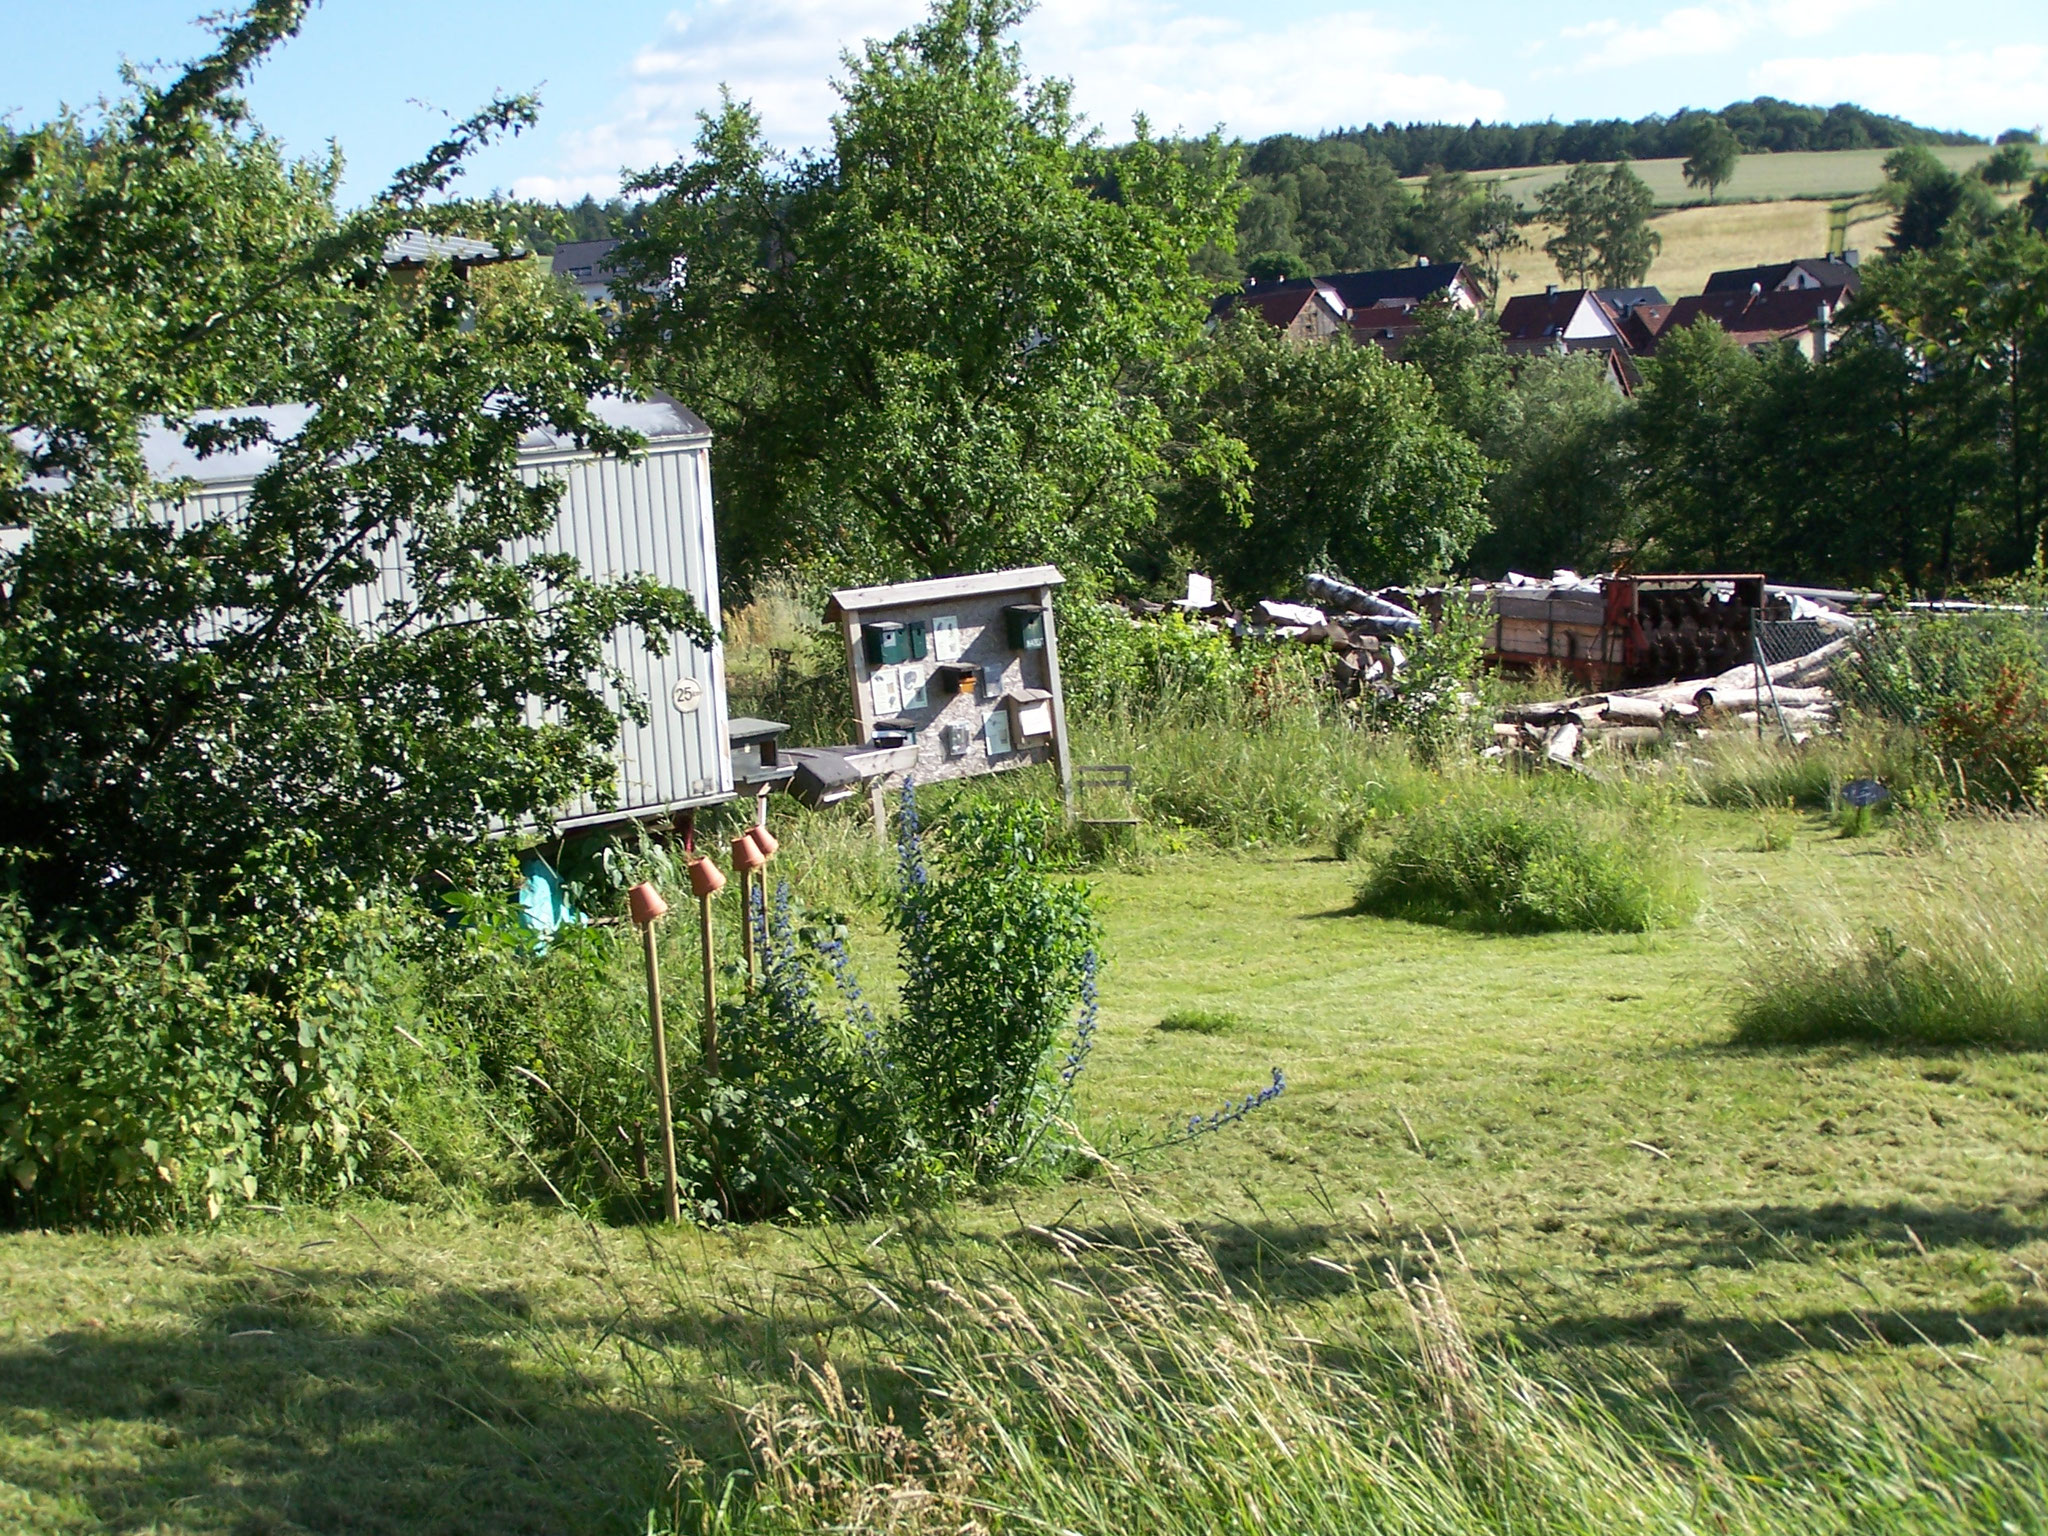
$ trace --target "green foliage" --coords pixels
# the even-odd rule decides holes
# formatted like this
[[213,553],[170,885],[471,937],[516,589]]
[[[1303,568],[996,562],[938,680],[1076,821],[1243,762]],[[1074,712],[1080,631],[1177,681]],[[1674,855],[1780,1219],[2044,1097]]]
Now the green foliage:
[[[1679,158],[1691,154],[1694,125],[1709,114],[1688,111],[1671,115],[1655,114],[1632,122],[1620,119],[1508,124],[1391,123],[1344,130],[1333,137],[1358,144],[1390,160],[1400,176],[1423,175],[1433,166],[1470,171],[1538,165]],[[1763,96],[1727,105],[1712,115],[1730,128],[1743,153],[1855,150],[1914,144],[1975,144],[1983,140],[1968,134],[1931,130],[1848,103],[1822,109]]]
[[1688,154],[1681,168],[1687,185],[1706,188],[1711,202],[1719,186],[1731,178],[1740,160],[1742,148],[1739,138],[1720,118],[1709,115],[1694,119],[1689,139]]
[[[739,591],[786,561],[868,580],[1048,560],[1085,568],[1107,565],[1151,514],[1170,434],[1157,394],[1171,395],[1173,362],[1197,335],[1209,295],[1188,264],[1205,243],[1226,238],[1236,203],[1233,157],[1215,140],[1194,157],[1144,131],[1112,156],[1080,131],[1063,81],[1028,81],[1006,34],[1023,15],[1014,0],[938,0],[927,20],[848,59],[830,153],[786,164],[767,151],[752,113],[732,101],[704,120],[693,155],[640,178],[642,231],[614,256],[623,274],[661,289],[626,317],[628,347],[646,376],[700,407],[719,434],[714,454],[723,494],[721,568]],[[667,281],[679,261],[688,281]]]
[[1439,616],[1425,630],[1400,640],[1408,660],[1391,684],[1369,685],[1358,701],[1361,719],[1378,728],[1403,733],[1425,764],[1439,762],[1475,748],[1491,721],[1483,705],[1487,688],[1484,659],[1491,623],[1490,610],[1485,604],[1465,602],[1454,588],[1445,594]]
[[2000,146],[1979,168],[1979,175],[1986,184],[2001,188],[2008,188],[2028,181],[2033,173],[2037,156],[2033,147],[2023,142],[2005,142],[2001,140]]
[[1673,924],[1685,918],[1695,899],[1664,830],[1651,810],[1613,811],[1560,794],[1517,793],[1502,785],[1481,783],[1464,787],[1402,819],[1390,843],[1374,854],[1371,871],[1359,888],[1359,909],[1376,915],[1458,926],[1521,932],[1561,930],[1640,932]]
[[1212,345],[1198,410],[1214,430],[1244,444],[1252,459],[1249,506],[1240,514],[1228,494],[1235,481],[1185,475],[1169,509],[1174,539],[1229,592],[1255,597],[1293,591],[1306,572],[1326,569],[1368,586],[1416,580],[1458,562],[1483,526],[1479,500],[1482,464],[1477,451],[1444,421],[1427,377],[1388,360],[1374,347],[1296,344],[1254,316],[1244,315],[1223,326]]
[[1751,1045],[1811,1045],[1853,1041],[1899,1048],[2048,1049],[2048,928],[2037,888],[2043,842],[2036,828],[1943,870],[1938,883],[1902,893],[1883,924],[1863,931],[1809,932],[1771,952],[1749,986],[1735,1026],[1736,1042]]
[[[704,1220],[790,1219],[820,1220],[933,1198],[947,1188],[953,1163],[920,1139],[916,1116],[922,1085],[911,1081],[895,1052],[895,1040],[867,1006],[848,968],[842,939],[826,926],[810,924],[784,885],[769,909],[753,914],[763,977],[757,989],[721,1004],[716,1069],[700,1056],[687,1067],[677,1088],[678,1155],[693,1214]],[[847,1017],[828,1020],[819,996],[835,986]]]
[[1237,248],[1295,258],[1311,272],[1326,272],[1372,269],[1398,264],[1404,255],[1402,233],[1409,209],[1409,195],[1385,158],[1333,137],[1312,140],[1285,133],[1262,140],[1244,157],[1242,175],[1248,193],[1237,213]]
[[1611,561],[1615,546],[1633,532],[1634,474],[1628,457],[1630,408],[1613,385],[1604,358],[1592,355],[1540,355],[1509,359],[1499,328],[1485,317],[1445,306],[1428,306],[1402,360],[1428,374],[1449,419],[1474,441],[1489,462],[1485,496],[1491,527],[1472,547],[1467,567],[1489,576],[1505,570],[1600,569]]
[[903,954],[902,1025],[890,1052],[917,1091],[916,1114],[928,1138],[982,1179],[1010,1171],[1030,1149],[1047,1115],[1057,1109],[1066,1082],[1049,1068],[1051,1054],[1086,993],[1092,1030],[1092,992],[1098,932],[1085,886],[1047,875],[1038,867],[1055,812],[1039,803],[970,804],[933,829],[943,856],[936,871],[926,867],[914,799],[906,788],[903,810],[901,891],[892,920]]
[[[162,89],[141,83],[90,132],[68,118],[25,133],[0,198],[0,417],[0,521],[30,534],[1,570],[0,705],[11,759],[0,769],[0,808],[23,896],[38,915],[78,908],[117,928],[149,901],[242,912],[342,904],[433,867],[462,878],[491,824],[541,818],[576,793],[610,789],[617,724],[606,642],[622,623],[640,625],[651,647],[711,634],[688,597],[640,579],[593,579],[565,557],[510,552],[553,521],[557,487],[526,484],[516,465],[521,435],[544,426],[612,452],[632,444],[591,417],[588,396],[618,383],[600,327],[571,296],[521,268],[465,276],[445,262],[413,275],[384,268],[384,244],[404,226],[494,228],[494,211],[438,201],[472,149],[533,117],[528,100],[493,103],[357,212],[334,208],[338,162],[288,163],[228,93],[300,19],[303,4],[264,4],[224,27],[220,49]],[[246,511],[227,512],[148,480],[140,438],[158,426],[198,453],[269,445]],[[345,617],[345,597],[403,557],[417,595],[362,627]],[[304,403],[270,422],[235,412],[254,401]],[[135,510],[186,501],[179,521]]]
[[1538,216],[1557,230],[1543,247],[1562,274],[1581,287],[1613,287],[1640,284],[1661,246],[1661,236],[1648,225],[1655,196],[1623,158],[1604,171],[1593,164],[1577,164],[1565,177],[1544,187],[1538,197]]
[[216,1217],[249,1201],[321,1194],[363,1182],[379,1157],[369,1132],[406,1098],[404,1078],[424,1070],[404,1064],[378,1010],[391,947],[402,935],[375,913],[307,917],[292,925],[202,926],[164,920],[148,909],[108,942],[54,943],[34,933],[19,903],[0,905],[0,1215],[9,1223],[125,1225],[161,1217]]

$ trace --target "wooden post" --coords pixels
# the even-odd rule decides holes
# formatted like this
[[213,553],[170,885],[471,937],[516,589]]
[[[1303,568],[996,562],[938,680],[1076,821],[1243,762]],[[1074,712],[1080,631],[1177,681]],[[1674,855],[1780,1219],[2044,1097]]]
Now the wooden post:
[[[740,913],[743,956],[747,990],[751,993],[754,985],[756,964],[755,953],[755,938],[752,923],[752,899],[754,876],[742,870]],[[763,898],[765,906],[765,875],[763,875]]]
[[870,796],[876,846],[879,852],[887,853],[889,846],[887,800],[883,779],[877,778],[871,786]]
[[642,932],[653,1051],[653,1067],[664,1165],[666,1218],[672,1224],[680,1224],[681,1218],[670,1080],[662,1004],[655,922],[668,909],[652,885],[641,885],[629,893],[632,913]]
[[718,1071],[718,1056],[714,941],[710,895],[700,896],[700,933],[703,955],[703,993],[704,1013],[702,1033],[702,1055],[707,1075],[715,1077]]

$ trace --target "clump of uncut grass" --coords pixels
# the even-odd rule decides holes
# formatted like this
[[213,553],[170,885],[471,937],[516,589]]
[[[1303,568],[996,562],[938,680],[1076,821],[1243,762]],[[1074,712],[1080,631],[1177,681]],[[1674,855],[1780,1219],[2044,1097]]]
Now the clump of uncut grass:
[[1863,725],[1841,736],[1815,737],[1801,744],[1787,744],[1773,726],[1761,739],[1747,731],[1725,731],[1687,747],[1688,795],[1697,802],[1711,807],[1746,810],[1789,807],[1833,811],[1841,784],[1856,778],[1875,778],[1898,793],[1918,783],[1932,771],[1913,731]]
[[1317,1256],[1329,1282],[1380,1291],[1379,1322],[1325,1313],[1312,1328],[1231,1285],[1193,1234],[1150,1211],[1132,1211],[1134,1238],[1112,1243],[1064,1229],[1024,1229],[1018,1245],[968,1258],[918,1242],[844,1252],[812,1301],[819,1316],[838,1318],[831,1354],[798,1340],[792,1379],[737,1406],[749,1448],[744,1477],[687,1468],[677,1502],[649,1523],[689,1531],[1071,1532],[1086,1536],[1324,1533],[1328,1536],[1740,1532],[1751,1536],[2037,1530],[2048,1517],[2048,1446],[2029,1406],[1999,1407],[1967,1429],[1968,1413],[1940,1417],[1925,1393],[1857,1388],[1816,1359],[1798,1412],[1688,1411],[1654,1369],[1625,1362],[1594,1378],[1538,1375],[1473,1342],[1450,1292],[1428,1265],[1379,1268],[1349,1249]]
[[1081,722],[1077,727],[1077,755],[1081,761],[1131,764],[1141,813],[1148,824],[1186,826],[1224,848],[1325,840],[1367,808],[1397,811],[1436,793],[1428,770],[1417,764],[1401,740],[1318,718],[1312,709],[1285,710],[1259,722],[1189,718],[1164,709],[1146,717]]
[[1751,982],[1737,1016],[1736,1039],[1744,1044],[1807,1044],[1856,1041],[1905,1046],[2048,1049],[2048,906],[2042,902],[2039,874],[2048,855],[2048,833],[2036,822],[1983,827],[1958,856],[1943,861],[1924,884],[1895,893],[1886,923],[1874,928],[1801,935],[1774,950]]
[[1454,786],[1448,795],[1403,817],[1390,840],[1370,854],[1370,870],[1358,889],[1359,909],[1376,915],[1496,931],[1640,932],[1674,924],[1690,915],[1698,896],[1659,813],[1616,795],[1525,788],[1518,780],[1476,778]]

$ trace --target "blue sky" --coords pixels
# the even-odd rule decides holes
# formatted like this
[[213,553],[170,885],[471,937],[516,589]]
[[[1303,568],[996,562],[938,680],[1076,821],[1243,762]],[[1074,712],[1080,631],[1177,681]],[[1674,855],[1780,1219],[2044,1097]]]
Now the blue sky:
[[[1929,123],[1983,133],[2048,122],[2048,5],[2036,0],[1696,0],[1628,6],[1609,0],[1554,4],[1485,0],[1430,6],[1240,0],[1044,0],[1019,34],[1030,70],[1072,78],[1081,110],[1118,136],[1140,109],[1158,126],[1260,135],[1383,120],[1637,116],[1768,93],[1823,104],[1846,99]],[[824,142],[834,101],[827,83],[842,47],[898,29],[923,12],[923,0],[462,0],[322,0],[300,37],[267,64],[249,92],[260,120],[299,153],[339,141],[351,166],[346,195],[360,199],[493,91],[540,87],[546,104],[540,129],[479,159],[470,185],[566,199],[616,189],[619,167],[652,165],[681,151],[722,81],[755,104],[771,137],[788,147]],[[192,18],[228,0],[0,0],[0,113],[17,128],[118,90],[121,61],[186,60],[207,44]]]

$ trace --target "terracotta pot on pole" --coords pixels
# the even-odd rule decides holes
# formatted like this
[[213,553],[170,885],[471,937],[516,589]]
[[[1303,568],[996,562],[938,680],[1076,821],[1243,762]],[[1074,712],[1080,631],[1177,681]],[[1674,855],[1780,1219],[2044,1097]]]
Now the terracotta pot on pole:
[[715,948],[711,912],[711,899],[726,886],[723,874],[707,856],[689,864],[691,884],[700,906],[700,937],[702,952],[704,1013],[702,1031],[702,1056],[706,1074],[715,1078],[718,1071],[715,968]]
[[740,915],[744,968],[748,989],[752,988],[755,975],[755,941],[752,923],[752,905],[753,875],[768,862],[749,833],[743,832],[731,841],[732,863],[740,878]]
[[654,925],[669,909],[654,884],[642,883],[628,891],[630,915],[642,934],[653,1050],[653,1067],[664,1169],[666,1218],[672,1225],[681,1223],[672,1103],[656,940]]

